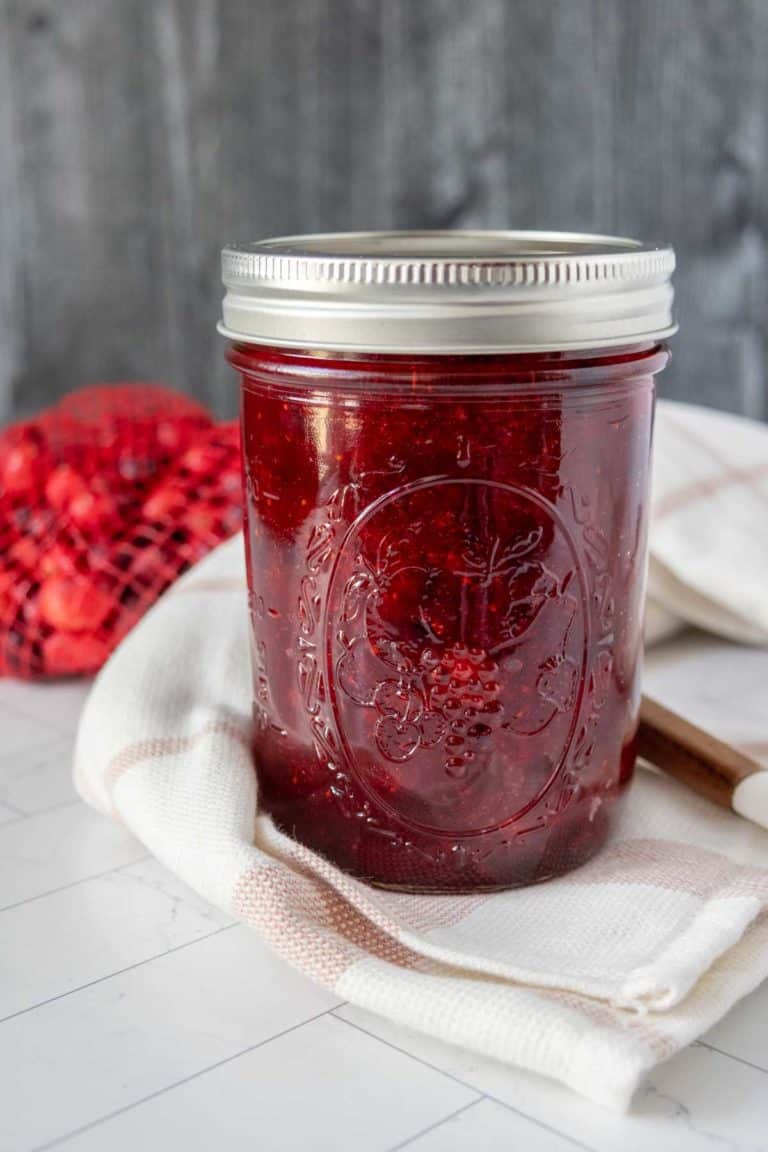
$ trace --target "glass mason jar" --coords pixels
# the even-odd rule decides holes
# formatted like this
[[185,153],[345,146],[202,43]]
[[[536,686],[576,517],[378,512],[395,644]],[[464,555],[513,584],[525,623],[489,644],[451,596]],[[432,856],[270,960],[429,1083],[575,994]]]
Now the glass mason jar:
[[639,700],[654,376],[667,362],[663,339],[674,331],[671,315],[673,252],[625,240],[560,234],[479,232],[328,235],[277,240],[224,250],[224,331],[241,385],[254,696],[254,753],[261,805],[284,831],[359,878],[412,891],[466,891],[532,883],[566,872],[590,858],[604,842],[633,769]]

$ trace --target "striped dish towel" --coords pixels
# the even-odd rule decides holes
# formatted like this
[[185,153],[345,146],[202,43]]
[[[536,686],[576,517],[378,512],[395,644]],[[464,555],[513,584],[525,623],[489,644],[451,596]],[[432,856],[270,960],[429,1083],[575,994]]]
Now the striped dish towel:
[[691,624],[744,643],[768,644],[768,427],[743,418],[695,406],[660,401],[655,424],[647,624],[647,638],[653,642],[679,629],[682,624]]
[[[618,832],[598,858],[573,874],[539,887],[470,896],[416,896],[373,889],[340,873],[324,860],[286,838],[258,811],[256,783],[249,751],[250,682],[242,543],[238,538],[219,548],[172,588],[115,653],[95,683],[84,713],[76,753],[76,778],[84,799],[127,825],[162,862],[220,908],[254,926],[285,958],[343,998],[451,1043],[557,1078],[593,1099],[624,1110],[645,1071],[700,1035],[768,974],[768,833],[717,809],[657,773],[639,771]],[[714,604],[718,622],[754,641],[768,618],[744,612],[733,592],[705,586],[700,565],[686,563],[682,539],[710,560],[719,546],[705,535],[727,513],[733,525],[745,490],[764,513],[766,468],[744,448],[735,465],[716,472],[713,460],[730,445],[727,437],[708,436],[713,415],[665,405],[660,411],[657,450],[674,452],[677,480],[667,481],[664,459],[657,459],[656,506],[663,547],[653,556],[662,574],[653,585],[659,606],[677,621]],[[665,597],[666,587],[695,577],[695,608]],[[718,517],[699,516],[698,501],[716,502]],[[682,445],[690,446],[691,472],[684,477]],[[735,421],[750,446],[754,430]],[[768,462],[765,431],[758,436]]]

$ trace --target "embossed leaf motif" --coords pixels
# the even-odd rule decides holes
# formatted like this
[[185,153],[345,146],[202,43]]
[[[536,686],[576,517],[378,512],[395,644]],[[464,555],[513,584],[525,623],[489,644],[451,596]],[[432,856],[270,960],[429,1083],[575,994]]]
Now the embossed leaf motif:
[[546,602],[558,595],[558,578],[538,561],[530,561],[523,564],[512,573],[508,585],[508,605],[502,621],[500,631],[503,639],[501,644],[491,650],[497,655],[505,648],[517,643],[533,628]]
[[462,555],[465,570],[457,569],[454,574],[461,577],[480,578],[482,585],[489,586],[493,580],[500,576],[513,572],[520,560],[535,550],[540,544],[543,534],[543,528],[537,527],[524,536],[505,546],[499,537],[473,542]]
[[365,607],[372,583],[371,575],[364,571],[357,571],[348,579],[344,592],[344,604],[342,619],[346,623],[356,620]]
[[566,711],[572,706],[576,686],[577,670],[571,659],[559,657],[550,660],[545,664],[538,678],[537,689],[542,699],[552,704],[555,709],[562,712]]
[[402,566],[382,580],[375,582],[366,605],[366,634],[375,652],[383,661],[399,671],[410,671],[419,657],[425,639],[424,630],[420,623],[420,614],[429,576],[424,567],[412,566]]
[[593,709],[597,712],[604,707],[610,689],[613,666],[613,657],[609,651],[603,650],[598,655],[595,667],[590,678],[590,689],[592,696]]

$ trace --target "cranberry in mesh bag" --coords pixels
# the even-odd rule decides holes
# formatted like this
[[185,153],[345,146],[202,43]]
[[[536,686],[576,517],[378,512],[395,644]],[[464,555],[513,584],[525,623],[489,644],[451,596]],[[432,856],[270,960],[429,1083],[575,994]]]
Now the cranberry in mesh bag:
[[165,388],[147,383],[84,388],[35,418],[0,431],[0,674],[30,679],[92,673],[169,584],[210,549],[240,529],[242,516],[238,426],[234,423],[216,424],[201,405]]

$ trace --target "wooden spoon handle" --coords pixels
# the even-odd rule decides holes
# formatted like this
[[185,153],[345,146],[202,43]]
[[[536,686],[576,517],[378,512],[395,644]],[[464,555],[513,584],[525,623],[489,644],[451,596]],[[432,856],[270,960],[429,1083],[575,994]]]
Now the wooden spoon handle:
[[734,790],[745,778],[763,770],[761,765],[705,731],[695,726],[649,697],[644,696],[641,703],[638,737],[638,755],[684,783],[694,791],[723,807],[731,808]]

